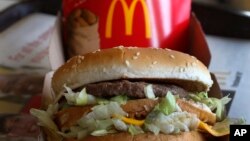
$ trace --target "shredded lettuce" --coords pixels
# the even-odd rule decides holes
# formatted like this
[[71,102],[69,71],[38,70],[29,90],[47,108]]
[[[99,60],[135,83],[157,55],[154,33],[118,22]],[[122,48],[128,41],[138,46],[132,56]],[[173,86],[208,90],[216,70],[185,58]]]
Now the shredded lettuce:
[[48,107],[46,111],[51,118],[53,118],[53,115],[57,112],[59,108],[59,104],[57,103],[55,104],[50,104]]
[[[121,108],[121,104],[126,104],[128,97],[125,95],[121,95],[113,97],[109,99],[97,98],[87,93],[85,87],[79,92],[73,92],[70,88],[65,85],[64,87],[68,91],[64,94],[67,101],[69,105],[76,105],[99,104],[91,108],[92,111],[85,115],[79,120],[78,120],[77,124],[65,132],[60,132],[55,124],[52,120],[54,113],[58,111],[58,104],[54,105],[50,105],[47,111],[32,109],[31,112],[34,115],[39,119],[41,125],[46,127],[56,132],[61,136],[69,138],[73,137],[78,139],[82,139],[88,135],[97,136],[101,136],[105,135],[119,131],[123,131],[128,132],[133,135],[144,133],[144,131],[149,131],[156,135],[158,135],[160,132],[166,134],[170,134],[189,131],[197,128],[200,121],[196,115],[189,113],[181,111],[176,102],[176,97],[171,92],[167,92],[166,96],[160,99],[160,101],[155,107],[147,116],[142,125],[138,126],[135,124],[125,122],[121,119],[114,117],[114,115],[123,117],[127,117],[128,114]],[[227,96],[221,99],[213,98],[209,98],[206,92],[202,92],[197,94],[190,94],[189,98],[195,101],[203,103],[209,106],[210,109],[216,110],[216,114],[218,119],[222,118],[224,112],[225,106],[231,99]],[[238,119],[230,120],[232,119],[223,120],[224,124],[215,124],[214,128],[222,129],[222,125],[228,125],[234,123],[246,123],[242,120]],[[153,92],[152,85],[149,85],[144,88],[144,90],[146,97],[152,99],[156,98]]]
[[103,136],[108,134],[108,131],[104,129],[100,129],[102,130],[96,130],[91,133],[92,136]]
[[86,105],[88,102],[88,95],[86,91],[86,88],[82,89],[78,95],[78,97],[76,94],[75,101],[75,105]]
[[92,136],[102,136],[112,133],[116,133],[116,131],[114,130],[108,130],[103,129],[99,130],[96,130],[91,133]]
[[127,114],[127,113],[123,111],[123,110],[117,102],[114,102],[112,101],[107,104],[97,105],[93,107],[91,112],[86,115],[79,120],[78,119],[78,124],[79,126],[92,132],[96,130],[105,130],[109,131],[114,122],[112,120],[112,116],[116,114],[122,116],[128,115]]
[[148,130],[156,135],[158,135],[160,131],[160,128],[153,124],[151,124],[145,123],[144,127]]
[[109,103],[110,101],[104,98],[97,97],[99,98],[96,98],[97,103],[100,105],[104,105]]
[[96,129],[99,130],[103,129],[107,130],[111,129],[111,128],[113,124],[113,123],[112,119],[108,118],[109,119],[100,120],[96,120],[96,125],[97,125]]
[[207,96],[209,95],[205,92],[199,92],[201,93],[194,94],[190,94],[188,95],[189,97],[190,98],[196,102],[204,103],[205,104],[212,110],[216,109],[216,105],[212,99]]
[[89,118],[85,116],[83,117],[79,120],[77,121],[79,122],[77,122],[80,127],[89,131],[94,131],[96,129],[97,125],[96,124],[96,120],[92,118]]
[[116,102],[122,105],[126,104],[128,100],[128,97],[125,95],[117,95],[119,96],[115,96],[109,99],[102,98],[98,97],[96,98],[96,102],[100,105],[104,105],[109,104],[107,103],[114,101],[112,102]]
[[64,93],[64,95],[66,99],[68,104],[72,105],[83,106],[89,104],[95,104],[96,102],[96,98],[92,95],[87,94],[86,89],[87,88],[83,88],[80,92],[73,92],[71,88],[70,88],[65,85],[64,86],[67,91],[67,93]]
[[144,86],[144,91],[146,98],[150,99],[154,99],[155,97],[155,95],[153,91],[153,87],[152,84],[147,85],[145,88]]
[[174,112],[168,115],[166,115],[159,111],[154,111],[150,113],[146,118],[144,126],[146,130],[150,131],[157,135],[160,132],[167,134],[182,132],[189,131],[197,128],[199,123],[199,120],[196,115],[186,112]]
[[95,136],[103,136],[110,133],[115,133],[116,131],[112,129],[111,128],[112,124],[113,124],[111,119],[102,120],[98,120],[90,119],[84,122],[88,125],[83,126],[85,127],[79,126],[75,126],[71,127],[69,131],[65,132],[61,132],[57,131],[59,132],[57,133],[66,138],[77,138],[79,140],[83,139],[85,137],[90,134],[90,135]]
[[111,116],[115,114],[123,116],[126,116],[127,114],[120,106],[117,102],[109,102],[111,103],[107,104],[107,106],[109,113]]
[[175,110],[176,112],[176,100],[174,96],[171,92],[168,91],[168,92],[165,98],[162,99],[159,104],[159,110],[166,115],[168,115],[174,112]]
[[145,124],[150,124],[156,122],[157,119],[160,113],[161,115],[161,112],[157,109],[159,108],[155,108],[154,110],[149,113],[146,117],[145,122]]
[[110,115],[109,110],[107,105],[98,105],[96,106],[95,106],[92,108],[93,118],[96,119],[100,120],[109,118],[113,115]]
[[224,120],[229,120],[230,125],[242,125],[246,124],[246,119],[245,119],[241,117],[242,118],[227,118]]
[[32,108],[30,111],[31,115],[36,116],[34,117],[38,118],[39,123],[37,123],[41,126],[45,127],[54,131],[58,131],[58,129],[56,125],[53,121],[50,114],[47,112],[43,110],[40,110]]
[[218,119],[218,120],[222,120],[224,118],[225,112],[225,105],[231,101],[231,98],[229,98],[229,95],[226,96],[220,99],[214,98],[212,98],[216,104],[217,109],[216,110],[216,115]]
[[211,129],[209,129],[210,127],[203,123],[198,126],[202,125],[203,130],[205,130],[209,132],[211,134],[215,136],[222,136],[226,135],[230,133],[230,125],[235,124],[239,125],[241,124],[245,124],[245,120],[241,118],[226,118],[222,121],[214,123],[216,124],[212,126]]
[[65,94],[64,92],[65,99],[66,97],[67,102],[69,105],[73,105],[82,106],[90,104],[95,104],[97,103],[101,105],[105,105],[109,103],[110,102],[116,102],[123,105],[124,104],[126,104],[128,97],[125,95],[121,95],[115,96],[109,99],[109,100],[107,99],[96,97],[86,92],[86,88],[84,88],[79,92],[73,92],[71,88],[70,88],[65,85],[64,86],[67,92]]
[[211,110],[212,111],[216,110],[215,111],[217,120],[219,121],[223,119],[225,114],[225,105],[231,101],[231,98],[229,98],[229,95],[226,96],[220,99],[216,98],[209,98],[207,93],[205,92],[201,92],[197,94],[189,94],[189,98],[190,98],[196,102],[198,102],[206,104]]
[[113,101],[123,105],[126,104],[126,103],[128,99],[129,98],[125,95],[117,95],[119,96],[115,96],[110,99],[110,101]]
[[136,135],[144,133],[144,132],[141,127],[132,125],[129,125],[128,130],[128,132],[132,135]]
[[112,119],[113,124],[116,129],[120,131],[127,131],[128,127],[126,124],[126,122],[125,124],[122,120],[118,119]]

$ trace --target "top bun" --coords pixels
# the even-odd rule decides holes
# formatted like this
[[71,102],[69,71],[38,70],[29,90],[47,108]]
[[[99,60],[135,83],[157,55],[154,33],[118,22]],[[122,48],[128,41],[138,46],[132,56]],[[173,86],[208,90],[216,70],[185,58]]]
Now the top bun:
[[80,56],[76,56],[70,59],[55,72],[52,79],[52,88],[58,100],[61,95],[64,91],[64,84],[70,88],[74,89],[89,83],[93,83],[97,82],[121,79],[143,79],[156,80],[174,84],[180,86],[189,91],[197,92],[204,91],[208,91],[213,83],[209,72],[206,66],[194,57],[184,53],[172,50],[167,49],[153,48],[149,48],[127,47],[120,46],[113,48],[100,50]]

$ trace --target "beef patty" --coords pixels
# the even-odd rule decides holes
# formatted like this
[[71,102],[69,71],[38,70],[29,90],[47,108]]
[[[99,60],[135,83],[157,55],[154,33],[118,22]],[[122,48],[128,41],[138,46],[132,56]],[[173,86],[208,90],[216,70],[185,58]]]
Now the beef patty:
[[188,93],[187,91],[182,88],[172,84],[156,83],[151,83],[142,81],[138,82],[136,81],[122,80],[118,80],[116,81],[111,81],[103,82],[88,84],[84,86],[86,89],[87,93],[91,94],[92,95],[100,97],[110,97],[118,95],[127,95],[128,97],[139,98],[145,98],[144,89],[147,85],[152,84],[154,94],[158,97],[162,97],[166,95],[168,91],[171,91],[174,95],[178,94],[181,97],[185,97]]

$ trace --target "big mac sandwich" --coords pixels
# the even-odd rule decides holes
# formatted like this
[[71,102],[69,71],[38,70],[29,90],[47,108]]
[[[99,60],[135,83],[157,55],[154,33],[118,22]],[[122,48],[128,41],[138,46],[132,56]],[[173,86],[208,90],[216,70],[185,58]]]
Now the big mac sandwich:
[[52,89],[55,97],[54,102],[49,105],[47,110],[32,109],[30,113],[38,118],[40,124],[45,131],[45,135],[48,141],[64,140],[67,141],[127,141],[168,141],[179,140],[202,141],[207,140],[207,137],[219,137],[229,134],[229,120],[224,120],[224,105],[230,101],[230,98],[224,96],[222,99],[210,98],[207,93],[213,82],[207,68],[198,60],[194,57],[187,54],[167,49],[144,48],[130,47],[115,47],[115,48],[99,50],[82,56],[77,56],[72,58],[59,68],[54,74],[52,80]]

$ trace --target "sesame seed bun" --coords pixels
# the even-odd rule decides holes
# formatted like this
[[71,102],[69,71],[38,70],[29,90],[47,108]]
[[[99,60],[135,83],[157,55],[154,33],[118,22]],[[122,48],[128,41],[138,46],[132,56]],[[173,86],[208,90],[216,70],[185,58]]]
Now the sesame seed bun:
[[172,50],[166,49],[146,48],[130,47],[124,47],[120,46],[113,48],[100,50],[80,56],[76,56],[70,59],[55,72],[52,79],[52,88],[56,96],[56,101],[60,98],[64,90],[64,84],[73,89],[77,88],[86,84],[98,82],[115,80],[122,79],[131,79],[156,80],[169,83],[172,83],[182,87],[189,91],[197,92],[202,91],[208,91],[213,83],[209,72],[206,66],[196,58],[187,54],[180,52]]

